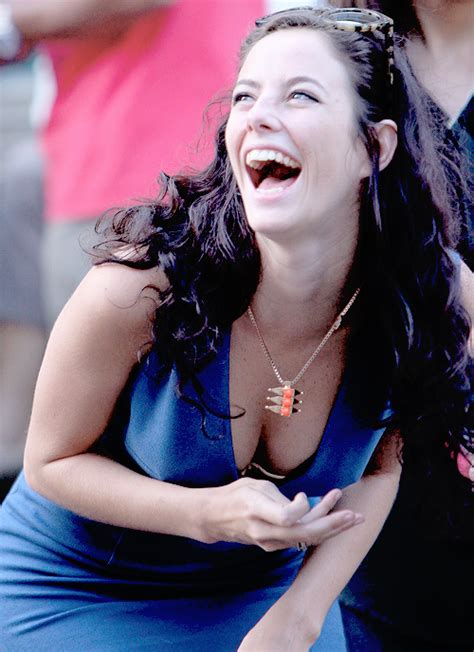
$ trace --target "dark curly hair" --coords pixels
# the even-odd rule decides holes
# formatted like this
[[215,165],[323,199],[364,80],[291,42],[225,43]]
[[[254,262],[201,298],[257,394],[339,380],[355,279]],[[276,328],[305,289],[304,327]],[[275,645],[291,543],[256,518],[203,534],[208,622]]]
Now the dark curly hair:
[[[453,254],[458,232],[457,192],[462,183],[455,151],[445,145],[443,126],[430,100],[412,74],[401,42],[396,44],[394,82],[390,88],[384,39],[369,35],[339,31],[321,22],[321,11],[308,9],[280,13],[253,30],[242,45],[241,62],[255,43],[273,31],[306,27],[327,32],[337,53],[350,72],[357,98],[357,127],[372,162],[372,174],[364,184],[361,202],[358,251],[353,266],[362,288],[350,343],[350,353],[375,379],[384,378],[393,411],[391,423],[400,428],[407,449],[437,456],[446,442],[454,452],[461,444],[474,451],[466,423],[466,411],[469,400],[468,353],[469,319],[460,302],[459,266]],[[161,293],[161,304],[154,316],[155,349],[166,367],[176,365],[182,379],[196,380],[196,372],[214,355],[222,335],[247,308],[258,285],[261,271],[260,257],[253,232],[249,228],[225,146],[226,119],[217,130],[215,158],[203,172],[171,177],[161,174],[161,193],[155,201],[117,212],[112,220],[103,222],[105,239],[97,251],[99,263],[112,261],[138,268],[161,267],[170,283]],[[379,148],[373,124],[390,116],[398,125],[399,143],[391,164],[379,173]],[[115,254],[125,246],[135,253],[124,258]]]

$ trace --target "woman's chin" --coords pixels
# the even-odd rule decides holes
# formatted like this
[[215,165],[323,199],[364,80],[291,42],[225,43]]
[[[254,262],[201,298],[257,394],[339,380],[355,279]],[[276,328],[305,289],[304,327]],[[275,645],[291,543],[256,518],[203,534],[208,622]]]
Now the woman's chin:
[[271,219],[267,216],[263,217],[258,216],[248,220],[249,225],[255,233],[257,237],[262,237],[270,239],[287,239],[295,232],[295,225],[289,221],[287,217],[279,219]]
[[265,206],[256,205],[251,202],[244,202],[245,210],[248,224],[255,233],[263,235],[282,234],[292,231],[297,225],[297,221],[291,213],[291,208],[287,207]]

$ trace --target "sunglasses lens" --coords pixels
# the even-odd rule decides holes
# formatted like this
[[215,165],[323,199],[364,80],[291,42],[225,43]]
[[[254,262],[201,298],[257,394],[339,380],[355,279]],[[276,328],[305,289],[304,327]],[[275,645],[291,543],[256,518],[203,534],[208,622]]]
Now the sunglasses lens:
[[332,22],[352,24],[356,24],[362,26],[374,22],[374,15],[366,13],[358,10],[353,12],[346,10],[334,10],[328,12],[328,19]]
[[374,31],[378,29],[382,29],[391,22],[389,18],[380,13],[369,10],[364,10],[354,8],[350,9],[329,9],[323,12],[323,21],[329,24],[332,24],[338,28],[350,31]]
[[363,26],[363,23],[359,22],[360,21],[348,20],[343,20],[338,18],[333,22],[337,22],[337,25],[349,31],[355,28],[359,28]]

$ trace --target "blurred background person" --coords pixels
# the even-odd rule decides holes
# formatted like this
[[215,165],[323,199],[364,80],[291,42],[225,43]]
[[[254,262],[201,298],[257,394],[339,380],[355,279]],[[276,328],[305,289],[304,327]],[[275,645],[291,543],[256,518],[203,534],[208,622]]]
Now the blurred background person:
[[[411,64],[417,77],[426,89],[439,109],[444,113],[448,132],[446,137],[451,137],[468,157],[471,188],[473,184],[474,154],[474,0],[331,0],[330,4],[337,6],[368,8],[383,11],[394,19],[396,32],[408,38],[407,48]],[[474,270],[474,210],[471,196],[466,198],[466,211],[458,250],[470,267]]]
[[[343,594],[341,600],[350,652],[394,652],[434,650],[472,652],[474,645],[473,611],[474,555],[474,456],[465,450],[452,461],[444,450],[440,439],[438,465],[427,469],[422,458],[409,456],[404,463],[399,493],[393,509],[378,539]],[[472,195],[468,186],[473,186],[474,146],[474,0],[362,1],[330,3],[336,6],[352,6],[379,10],[393,17],[396,31],[408,39],[407,47],[412,67],[434,101],[433,110],[443,110],[446,122],[446,138],[467,157],[467,172],[459,251],[472,270],[474,259],[473,241],[474,235]],[[465,437],[474,437],[472,429]]]
[[[176,173],[179,163],[200,164],[206,155],[205,143],[196,151],[202,127],[202,115],[208,101],[233,80],[236,47],[254,18],[261,12],[261,0],[222,2],[215,0],[68,0],[16,0],[0,4],[0,61],[4,65],[21,59],[35,46],[51,59],[55,92],[48,119],[40,126],[41,150],[26,122],[19,131],[19,113],[12,101],[19,86],[25,88],[32,76],[30,61],[2,67],[2,85],[7,87],[2,106],[2,135],[12,146],[3,148],[0,215],[1,224],[0,367],[0,501],[20,468],[34,385],[44,346],[45,334],[90,265],[86,250],[98,216],[109,208],[155,194],[155,177],[160,169]],[[39,84],[40,94],[49,95],[49,84]]]
[[212,96],[231,82],[236,45],[259,8],[260,0],[242,0],[236,3],[211,0],[93,0],[71,0],[65,3],[54,0],[18,0],[11,2],[12,18],[24,41],[31,45],[40,42],[52,61],[57,89],[50,119],[41,137],[46,161],[45,178],[45,221],[41,257],[45,314],[49,327],[90,265],[78,241],[87,249],[88,239],[84,235],[92,230],[98,217],[104,210],[154,193],[156,171],[175,172],[183,160],[190,164],[201,163],[190,151],[199,138],[203,110]]
[[[37,154],[27,165],[39,165],[34,181],[27,181],[31,172],[10,157],[9,167],[17,169],[1,211],[15,228],[21,247],[29,246],[29,255],[4,255],[5,274],[0,307],[0,401],[2,424],[0,435],[0,454],[6,465],[0,492],[0,501],[19,470],[32,393],[43,345],[42,323],[49,332],[56,317],[91,264],[85,251],[91,247],[96,220],[105,210],[155,195],[157,174],[163,170],[171,175],[184,165],[201,167],[211,153],[203,133],[203,113],[210,100],[219,92],[230,87],[235,72],[238,44],[257,16],[300,4],[292,0],[79,0],[12,0],[0,3],[0,62],[4,64],[23,58],[32,48],[40,49],[51,61],[56,91],[49,119],[40,131],[44,185],[39,176],[41,164]],[[30,317],[26,328],[12,311],[12,306],[28,307]],[[10,249],[9,237],[2,231],[2,249]],[[39,194],[44,195],[44,220],[38,219],[43,209]],[[21,338],[20,331],[30,339],[27,346]],[[14,284],[13,277],[21,278],[23,282]]]
[[0,152],[0,501],[20,468],[37,372],[40,365],[46,338],[41,300],[39,252],[43,213],[43,162],[36,131],[47,120],[51,99],[51,74],[44,57],[36,56],[24,62],[0,69],[0,137],[2,145]]

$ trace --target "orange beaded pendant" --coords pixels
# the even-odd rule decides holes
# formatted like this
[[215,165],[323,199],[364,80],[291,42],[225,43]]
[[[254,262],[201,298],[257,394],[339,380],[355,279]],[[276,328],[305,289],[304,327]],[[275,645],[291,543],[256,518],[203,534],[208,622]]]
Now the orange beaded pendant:
[[345,307],[339,314],[326,334],[301,369],[292,380],[284,380],[277,367],[269,351],[250,306],[247,309],[248,316],[257,333],[261,347],[273,371],[281,386],[267,389],[274,395],[266,397],[272,403],[269,405],[265,405],[265,409],[269,410],[283,417],[289,417],[293,414],[302,411],[298,406],[302,404],[302,400],[296,397],[304,393],[294,388],[294,385],[299,381],[309,368],[332,335],[341,325],[342,320],[353,304],[360,292],[360,287],[354,293]]
[[273,393],[273,396],[267,396],[267,400],[272,402],[274,405],[266,405],[264,408],[285,417],[289,417],[293,414],[302,410],[296,406],[302,404],[302,400],[296,397],[301,395],[304,393],[292,387],[289,381],[285,381],[282,387],[269,388],[268,391]]

